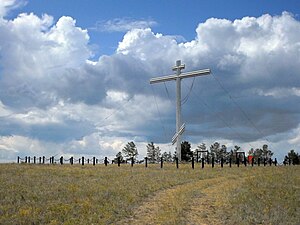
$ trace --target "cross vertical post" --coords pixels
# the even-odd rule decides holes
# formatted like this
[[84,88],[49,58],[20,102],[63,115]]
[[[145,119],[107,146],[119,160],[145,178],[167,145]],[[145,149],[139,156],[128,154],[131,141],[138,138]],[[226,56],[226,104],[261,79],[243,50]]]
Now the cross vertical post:
[[211,73],[210,69],[206,69],[182,73],[181,72],[182,69],[185,69],[185,65],[181,64],[181,60],[177,60],[175,66],[171,69],[177,73],[175,74],[169,75],[161,77],[158,77],[150,79],[150,84],[168,81],[175,80],[176,82],[176,132],[173,138],[172,139],[172,143],[174,144],[176,140],[176,151],[178,160],[181,161],[181,136],[184,131],[185,127],[185,124],[182,124],[181,119],[181,80],[184,78],[188,78],[198,76],[207,75]]
[[177,60],[176,62],[176,66],[173,67],[173,71],[176,71],[176,76],[177,74],[176,81],[176,134],[178,134],[176,141],[176,153],[179,160],[180,162],[181,160],[181,135],[179,132],[181,125],[181,78],[179,77],[181,73],[181,70],[185,68],[185,67],[184,63],[182,66],[181,61],[181,60]]

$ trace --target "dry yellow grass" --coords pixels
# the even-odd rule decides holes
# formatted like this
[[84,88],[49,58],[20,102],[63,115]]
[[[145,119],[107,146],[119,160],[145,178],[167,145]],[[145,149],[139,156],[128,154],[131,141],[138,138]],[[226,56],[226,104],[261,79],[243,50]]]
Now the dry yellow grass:
[[[267,167],[213,168],[206,168],[202,171],[199,164],[193,171],[190,165],[180,165],[179,170],[172,164],[166,165],[161,170],[158,165],[150,165],[148,169],[140,165],[131,166],[123,165],[119,168],[115,165],[103,166],[105,165],[81,165],[34,165],[0,164],[0,224],[260,224],[278,224],[278,219],[272,216],[279,208],[289,224],[299,224],[299,189],[300,185],[299,176],[300,167]],[[271,198],[275,192],[277,197]],[[252,200],[256,201],[254,205]]]

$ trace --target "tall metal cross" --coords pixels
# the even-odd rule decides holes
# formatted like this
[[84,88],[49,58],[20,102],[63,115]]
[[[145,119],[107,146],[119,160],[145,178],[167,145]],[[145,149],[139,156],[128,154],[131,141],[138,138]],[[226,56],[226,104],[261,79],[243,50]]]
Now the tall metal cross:
[[181,80],[185,78],[195,77],[196,76],[208,75],[212,72],[211,71],[210,69],[206,69],[182,73],[181,72],[182,69],[185,69],[185,65],[181,64],[181,60],[177,60],[176,62],[176,66],[175,66],[171,69],[177,73],[175,74],[169,75],[161,77],[158,77],[150,79],[150,84],[174,80],[176,80],[176,132],[172,140],[173,144],[174,144],[176,140],[176,151],[178,160],[181,161],[181,136],[184,131],[186,125],[181,123]]

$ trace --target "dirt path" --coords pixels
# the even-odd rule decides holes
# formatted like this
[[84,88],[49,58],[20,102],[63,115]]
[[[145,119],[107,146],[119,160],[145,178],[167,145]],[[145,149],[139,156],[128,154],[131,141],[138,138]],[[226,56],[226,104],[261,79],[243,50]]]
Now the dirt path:
[[160,191],[156,195],[142,203],[135,211],[133,216],[124,220],[118,222],[117,224],[150,224],[198,224],[222,224],[225,222],[220,218],[221,208],[224,209],[227,205],[227,195],[228,191],[239,183],[236,179],[232,179],[225,177],[217,177],[219,178],[207,179],[176,186],[171,188]]
[[187,218],[187,224],[202,224],[200,225],[208,224],[212,224],[216,225],[223,224],[228,224],[226,221],[226,217],[224,211],[230,207],[228,202],[230,191],[234,188],[241,184],[242,179],[223,178],[219,178],[215,183],[201,190],[201,197],[193,199],[190,205],[190,209]]

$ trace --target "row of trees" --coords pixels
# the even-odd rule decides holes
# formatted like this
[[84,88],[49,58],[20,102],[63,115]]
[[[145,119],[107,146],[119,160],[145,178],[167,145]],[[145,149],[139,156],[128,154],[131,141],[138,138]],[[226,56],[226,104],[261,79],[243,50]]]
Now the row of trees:
[[[222,160],[229,161],[229,157],[235,162],[239,156],[243,160],[246,154],[252,156],[256,159],[260,158],[271,159],[274,153],[270,150],[266,144],[261,147],[263,148],[252,148],[247,152],[241,155],[241,147],[236,145],[234,149],[228,150],[226,145],[215,142],[208,149],[205,143],[200,144],[195,151],[191,151],[191,144],[184,140],[181,144],[181,153],[182,161],[190,161],[192,157],[197,158],[204,158],[210,160],[214,158],[215,162],[219,162],[223,158]],[[164,161],[171,162],[175,159],[176,155],[176,151],[173,156],[170,152],[165,152],[161,153],[161,149],[152,142],[147,144],[147,157],[149,163],[156,163],[160,161],[161,157],[163,157]],[[137,148],[134,142],[128,142],[121,152],[117,153],[115,160],[119,159],[123,162],[132,158],[136,161],[137,160],[138,152]],[[299,164],[300,161],[299,154],[292,150],[285,157],[285,161],[292,160],[292,164]]]
[[234,149],[228,150],[226,146],[227,145],[223,145],[218,142],[213,143],[208,149],[205,143],[203,143],[198,146],[197,147],[195,151],[191,151],[191,145],[186,141],[185,141],[181,143],[182,159],[184,161],[190,161],[192,157],[193,156],[199,158],[205,158],[209,160],[211,160],[213,157],[216,162],[220,162],[221,160],[222,159],[228,162],[230,157],[234,163],[239,156],[242,160],[244,160],[245,155],[250,155],[257,159],[258,158],[264,158],[269,159],[273,156],[273,152],[268,148],[268,145],[263,145],[262,148],[250,149],[250,151],[246,152],[242,152],[240,146],[234,145]]
[[[164,161],[170,162],[174,160],[173,159],[171,152],[165,152],[161,153],[161,148],[160,150],[159,146],[155,146],[153,142],[147,144],[147,154],[148,162],[151,163],[156,163],[160,161],[161,157],[163,157]],[[122,152],[118,152],[114,160],[115,162],[119,159],[121,163],[123,163],[127,160],[129,160],[133,158],[135,162],[137,160],[138,152],[137,148],[134,142],[128,142],[124,148],[123,147]]]

